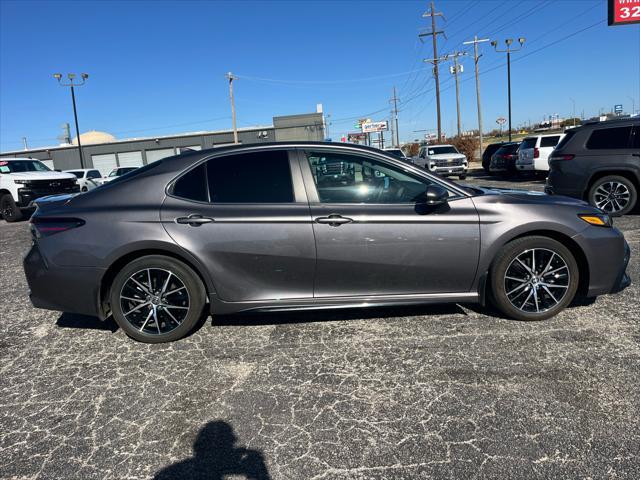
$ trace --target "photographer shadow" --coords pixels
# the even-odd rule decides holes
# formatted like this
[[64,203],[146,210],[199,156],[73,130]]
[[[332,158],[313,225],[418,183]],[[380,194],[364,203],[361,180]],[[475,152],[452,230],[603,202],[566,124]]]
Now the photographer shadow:
[[179,479],[208,480],[221,480],[231,475],[242,476],[249,480],[269,480],[270,478],[262,452],[235,445],[238,440],[231,425],[224,421],[213,421],[206,424],[199,432],[193,446],[193,457],[173,464],[164,468],[154,476],[154,480],[175,480]]

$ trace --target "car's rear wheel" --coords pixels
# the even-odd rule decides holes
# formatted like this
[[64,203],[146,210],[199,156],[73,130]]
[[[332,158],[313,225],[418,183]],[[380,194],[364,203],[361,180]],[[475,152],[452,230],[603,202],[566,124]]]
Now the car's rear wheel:
[[637,190],[633,182],[622,176],[613,175],[600,178],[594,183],[589,191],[588,198],[590,204],[600,209],[613,216],[621,216],[626,214],[633,209],[637,201]]
[[121,328],[131,337],[144,343],[159,343],[173,341],[183,337],[191,331],[201,318],[206,299],[206,291],[198,275],[189,267],[176,259],[159,255],[151,255],[136,259],[124,267],[115,277],[110,292],[110,301],[113,317]]
[[531,236],[514,240],[503,247],[492,264],[490,273],[492,297],[497,308],[509,317],[519,320],[542,320],[552,317],[565,308],[574,298],[579,283],[579,269],[573,254],[559,242],[551,238],[540,236]]
[[21,220],[23,216],[22,212],[16,204],[11,194],[4,194],[0,199],[0,213],[4,219],[8,222],[15,222]]

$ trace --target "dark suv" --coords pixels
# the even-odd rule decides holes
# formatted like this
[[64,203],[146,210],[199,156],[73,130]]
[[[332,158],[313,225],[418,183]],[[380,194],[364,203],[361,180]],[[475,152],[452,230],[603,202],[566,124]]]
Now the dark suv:
[[549,194],[564,195],[587,200],[591,204],[612,215],[619,216],[630,212],[636,204],[640,187],[640,117],[634,117],[600,122],[592,122],[574,129],[568,130],[565,137],[556,147],[549,159],[550,171],[544,191]]

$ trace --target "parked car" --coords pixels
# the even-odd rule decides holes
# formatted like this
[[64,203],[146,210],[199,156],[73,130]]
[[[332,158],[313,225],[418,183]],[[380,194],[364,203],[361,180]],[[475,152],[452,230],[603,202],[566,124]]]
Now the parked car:
[[79,188],[76,177],[70,174],[53,171],[40,161],[27,158],[0,158],[0,215],[8,222],[13,222],[22,219],[29,211],[34,209],[34,201],[44,196],[57,194],[78,192]]
[[387,153],[395,156],[404,161],[408,162],[412,162],[411,158],[406,155],[401,148],[393,147],[388,147],[383,150]]
[[491,156],[490,171],[492,173],[512,173],[517,172],[515,165],[516,160],[518,157],[518,151],[520,146],[520,142],[506,142]]
[[[32,218],[33,245],[23,261],[32,303],[37,307],[104,317],[111,315],[127,334],[138,340],[153,343],[175,340],[189,333],[198,323],[206,306],[210,314],[452,302],[493,302],[507,316],[523,320],[542,320],[555,315],[570,303],[576,294],[591,297],[621,290],[631,282],[625,272],[630,250],[621,232],[612,227],[609,216],[581,201],[530,192],[502,191],[465,187],[371,147],[311,141],[222,147],[160,160],[83,195],[52,197],[40,205]],[[323,184],[314,174],[314,165],[345,162],[354,173],[354,184]]]
[[638,203],[638,193],[640,189],[640,117],[589,123],[568,131],[562,142],[556,147],[549,161],[551,168],[544,191],[549,194],[563,195],[586,200],[592,205],[614,216],[619,216],[630,212]]
[[462,154],[452,145],[431,145],[420,147],[418,155],[414,160],[413,163],[428,170],[433,173],[437,173],[443,176],[451,176],[456,175],[462,180],[466,178],[468,167],[468,162],[466,156]]
[[101,183],[97,183],[102,177],[99,171],[95,169],[78,169],[74,170],[66,170],[65,173],[70,173],[76,176],[78,180],[79,187],[81,192],[87,192],[87,191],[97,187]]
[[103,177],[99,180],[99,184],[107,183],[121,176],[131,172],[135,170],[140,167],[120,167],[112,169],[108,175]]
[[527,137],[523,139],[521,144],[516,162],[516,167],[518,171],[547,174],[549,167],[548,159],[551,153],[556,146],[563,138],[565,134],[557,134],[539,135]]
[[482,155],[482,166],[486,174],[490,174],[490,164],[492,155],[506,142],[499,142],[497,143],[489,144],[485,149]]

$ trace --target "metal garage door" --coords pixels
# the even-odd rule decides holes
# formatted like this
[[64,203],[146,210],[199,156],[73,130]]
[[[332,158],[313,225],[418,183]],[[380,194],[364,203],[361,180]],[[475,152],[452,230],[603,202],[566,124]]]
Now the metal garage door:
[[138,167],[143,165],[142,152],[140,151],[134,151],[132,152],[118,153],[118,162],[120,167]]
[[148,150],[146,152],[147,162],[148,164],[166,157],[173,156],[175,153],[173,148],[164,149]]
[[106,176],[113,169],[117,167],[116,158],[116,154],[104,154],[102,155],[92,155],[91,157],[94,168],[99,170],[102,176]]

